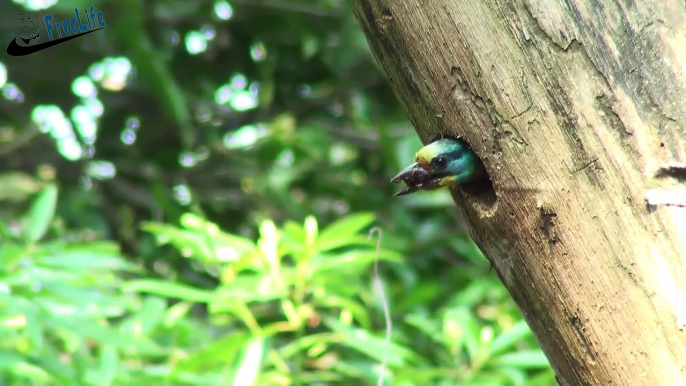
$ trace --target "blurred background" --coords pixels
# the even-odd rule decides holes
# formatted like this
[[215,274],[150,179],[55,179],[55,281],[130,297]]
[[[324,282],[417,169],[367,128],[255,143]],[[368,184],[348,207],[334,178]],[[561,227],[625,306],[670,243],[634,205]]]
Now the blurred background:
[[[447,191],[392,198],[399,187],[388,180],[412,159],[421,144],[376,63],[345,0],[1,0],[0,21],[3,50],[18,31],[39,27],[20,23],[19,14],[32,13],[34,24],[50,13],[56,20],[74,17],[74,9],[94,8],[103,13],[107,28],[26,57],[0,56],[0,385],[373,385],[383,376],[383,385],[555,385],[553,373],[514,303],[468,235]],[[378,258],[382,292],[374,284],[374,260]],[[390,326],[384,318],[383,293],[390,309]]]

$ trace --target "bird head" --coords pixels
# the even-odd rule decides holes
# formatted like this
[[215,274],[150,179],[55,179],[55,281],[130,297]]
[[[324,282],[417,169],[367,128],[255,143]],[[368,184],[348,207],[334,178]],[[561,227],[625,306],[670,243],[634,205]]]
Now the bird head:
[[407,187],[394,195],[398,196],[413,193],[419,190],[434,190],[439,188],[460,185],[474,180],[483,168],[480,160],[464,141],[452,138],[443,138],[426,145],[415,154],[415,162],[404,169],[392,179],[393,183],[405,182]]

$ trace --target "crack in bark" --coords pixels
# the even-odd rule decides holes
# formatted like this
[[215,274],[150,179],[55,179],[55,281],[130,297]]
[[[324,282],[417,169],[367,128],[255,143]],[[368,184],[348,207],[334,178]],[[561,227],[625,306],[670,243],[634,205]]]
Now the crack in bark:
[[510,118],[509,117],[509,121],[511,121],[518,118],[522,116],[533,109],[534,106],[532,102],[525,110],[521,112],[516,114]]
[[[598,163],[599,159],[597,157],[592,160],[581,167],[577,169],[570,172],[570,175],[573,175],[590,168]],[[601,168],[596,168],[592,170],[597,170]]]
[[563,45],[555,41],[542,26],[538,18],[535,16],[530,8],[531,4],[527,3],[523,7],[527,12],[528,15],[533,21],[537,28],[540,33],[541,33],[555,46],[563,51],[567,51],[576,39],[575,36],[568,40],[568,37],[564,35],[564,31],[560,30],[561,38],[566,41],[566,45]]
[[653,26],[656,24],[658,24],[669,29],[673,29],[671,27],[666,24],[664,20],[658,18],[658,19],[653,20],[644,25],[640,27],[639,26],[638,34],[641,35],[643,34],[644,30]]
[[619,114],[615,110],[612,104],[615,100],[612,100],[605,95],[606,94],[602,94],[598,96],[597,95],[596,100],[600,109],[607,117],[608,124],[614,127],[620,131],[625,133],[626,135],[631,136],[634,134],[633,130],[630,130],[624,122]]
[[592,362],[588,364],[596,363],[596,356],[592,347],[590,340],[589,341],[585,334],[585,329],[578,315],[572,315],[569,319],[570,324],[573,328],[574,332],[581,343],[584,350],[588,358]]

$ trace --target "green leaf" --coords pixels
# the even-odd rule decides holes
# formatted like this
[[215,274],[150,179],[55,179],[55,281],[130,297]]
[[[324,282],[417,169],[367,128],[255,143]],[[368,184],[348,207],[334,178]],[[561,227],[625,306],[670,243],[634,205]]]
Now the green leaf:
[[289,291],[285,284],[287,279],[284,277],[277,277],[270,275],[256,275],[252,276],[243,276],[239,277],[230,283],[221,286],[217,289],[215,301],[211,305],[212,312],[218,312],[222,310],[231,309],[237,303],[244,303],[256,301],[266,301],[278,299],[288,296]]
[[499,367],[497,371],[503,375],[508,378],[509,382],[507,382],[508,385],[517,386],[523,386],[527,384],[527,374],[525,370],[505,367]]
[[280,356],[284,359],[288,359],[293,358],[297,355],[317,345],[328,344],[334,344],[340,342],[342,338],[341,334],[326,332],[328,333],[313,333],[304,336],[298,339],[287,342],[279,349]]
[[557,383],[553,369],[545,369],[548,371],[544,371],[534,376],[529,376],[527,386],[541,386],[556,385]]
[[26,362],[22,362],[16,364],[12,369],[12,373],[20,377],[32,380],[34,383],[32,384],[55,384],[54,382],[56,379],[45,369],[38,365],[33,364]]
[[[46,320],[46,328],[52,328],[62,330],[73,334],[80,339],[91,339],[102,344],[109,345],[119,348],[127,348],[125,349],[137,348],[147,342],[141,342],[130,334],[122,332],[118,330],[102,324],[98,321],[84,318],[73,318],[61,316],[54,316]],[[43,346],[44,348],[52,346],[46,343]]]
[[[18,274],[15,270],[16,265],[21,264],[21,260],[25,258],[28,253],[29,247],[26,246],[8,242],[0,242],[0,266],[4,271],[9,273]],[[6,275],[3,279],[7,279]]]
[[482,280],[475,280],[468,284],[467,287],[455,295],[451,300],[450,304],[466,307],[475,307],[486,300],[490,296],[492,295],[494,288],[497,284],[487,279]]
[[44,319],[44,315],[32,307],[25,309],[25,313],[27,321],[26,324],[26,330],[30,344],[35,350],[42,351],[46,345],[45,342],[43,333],[44,325],[48,320]]
[[24,357],[16,353],[8,351],[0,351],[0,369],[7,369],[13,367],[18,364],[24,362]]
[[[242,237],[226,233],[221,231],[218,225],[192,213],[184,213],[180,219],[182,226],[188,230],[205,237],[206,244],[218,243],[217,249],[220,246],[234,248],[239,254],[253,253],[257,253],[257,248],[255,244],[252,240]],[[212,240],[206,240],[209,236]],[[155,223],[148,223],[149,226]]]
[[316,218],[312,216],[308,216],[305,221],[304,226],[305,233],[306,239],[305,245],[308,247],[314,244],[317,239],[318,235],[318,226]]
[[[362,269],[366,269],[374,260],[377,256],[376,250],[354,250],[347,252],[329,256],[329,255],[320,256],[313,264],[313,271],[319,274],[326,273],[331,274],[326,271],[353,272],[357,272]],[[379,250],[378,255],[379,261],[385,261],[402,262],[402,256],[393,251],[385,250]]]
[[31,361],[37,365],[55,379],[47,384],[68,385],[79,384],[76,381],[76,372],[74,366],[68,364],[60,359],[60,353],[52,345],[45,345],[42,350],[39,351],[39,356]]
[[532,334],[530,328],[524,320],[519,320],[512,328],[496,337],[490,347],[490,356],[497,356],[509,350],[514,349],[516,343],[519,341]]
[[164,324],[166,327],[170,327],[177,323],[183,321],[190,311],[194,304],[191,302],[180,302],[167,308],[164,317]]
[[321,292],[321,299],[314,299],[313,304],[319,308],[333,308],[337,312],[343,310],[350,312],[356,322],[363,328],[368,330],[372,329],[372,326],[368,309],[357,301],[358,300],[351,296],[337,296],[323,288],[313,287],[313,293]]
[[350,239],[358,234],[363,229],[369,226],[375,219],[374,214],[364,213],[360,213],[347,216],[332,223],[323,230],[320,234],[314,248],[318,252],[324,252],[345,246],[351,243]]
[[40,266],[61,269],[68,269],[72,271],[94,271],[101,270],[116,271],[116,270],[133,272],[140,270],[135,266],[128,262],[118,254],[103,254],[94,247],[92,251],[89,245],[84,245],[80,250],[66,251],[61,251],[57,254],[44,256],[36,258],[36,264]]
[[56,185],[49,185],[44,188],[33,202],[28,214],[28,228],[26,232],[26,237],[27,241],[35,243],[43,237],[47,231],[50,224],[55,214],[58,192]]
[[141,229],[155,234],[157,240],[160,245],[171,244],[182,252],[184,256],[202,260],[203,261],[211,261],[215,259],[215,255],[208,244],[205,235],[196,231],[183,230],[167,224],[151,223],[144,223]]
[[142,229],[155,235],[159,244],[171,244],[184,253],[184,256],[192,257],[209,262],[220,261],[234,261],[247,255],[259,253],[257,247],[251,240],[241,237],[221,232],[214,231],[214,233],[200,229],[185,230],[166,224],[148,222],[143,224]]
[[98,384],[101,385],[107,385],[111,384],[114,380],[116,376],[119,363],[118,353],[114,347],[110,345],[106,345],[101,347],[100,356],[100,364]]
[[181,284],[177,283],[152,279],[131,280],[122,287],[125,292],[136,292],[154,294],[160,296],[201,303],[209,303],[215,299],[214,292],[206,290],[199,289]]
[[8,240],[13,238],[9,228],[7,224],[1,218],[0,221],[0,242],[4,241],[3,240],[3,239],[7,239]]
[[386,342],[385,337],[377,337],[370,334],[365,330],[355,328],[345,325],[337,320],[332,318],[325,318],[324,323],[329,326],[332,330],[342,335],[341,344],[360,352],[379,362],[383,361],[385,357],[389,366],[400,366],[407,365],[407,361],[414,356],[411,350],[393,342]]
[[0,186],[5,187],[12,187],[8,189],[6,188],[0,189],[0,201],[8,201],[12,203],[17,203],[22,202],[40,190],[45,184],[29,174],[21,172],[7,172],[5,173],[0,173]]
[[235,368],[235,371],[232,384],[234,385],[249,386],[255,385],[262,363],[264,352],[264,340],[260,336],[251,341],[245,349]]
[[135,330],[137,334],[145,335],[151,332],[161,324],[164,320],[167,309],[167,304],[164,299],[150,296],[145,298],[139,312],[128,321],[130,323],[134,323],[138,326]]
[[461,347],[465,348],[469,356],[473,359],[477,357],[481,349],[481,327],[477,321],[475,316],[467,309],[463,307],[447,310],[443,319],[443,333],[444,337],[447,341],[449,346],[454,348]]
[[306,243],[305,231],[301,225],[292,221],[287,221],[282,228],[282,237],[279,244],[279,254],[283,256],[289,254],[296,256],[302,255],[306,253],[305,247]]
[[238,330],[233,332],[213,341],[209,341],[198,350],[190,354],[188,358],[179,364],[180,371],[192,371],[200,373],[206,372],[213,368],[225,366],[227,363],[231,363],[241,352],[241,348],[249,342],[250,336],[246,331]]
[[527,350],[503,355],[493,359],[491,363],[501,366],[507,366],[522,369],[542,369],[549,368],[550,366],[549,362],[544,354],[541,350]]
[[481,266],[488,265],[488,261],[475,243],[471,239],[467,233],[458,233],[451,236],[448,240],[449,244],[455,252],[476,266]]
[[439,321],[419,313],[410,314],[405,317],[405,322],[410,325],[415,327],[422,333],[429,337],[435,342],[439,344],[443,344],[445,340],[444,339]]

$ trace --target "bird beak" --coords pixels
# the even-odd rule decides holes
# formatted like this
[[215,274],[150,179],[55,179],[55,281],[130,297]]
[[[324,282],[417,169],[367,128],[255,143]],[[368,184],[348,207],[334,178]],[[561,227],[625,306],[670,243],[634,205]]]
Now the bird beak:
[[393,183],[405,182],[414,181],[425,178],[429,174],[419,163],[415,162],[404,169],[394,177],[391,181]]
[[406,182],[407,187],[397,193],[393,196],[400,196],[413,193],[419,190],[430,188],[436,186],[436,181],[432,179],[428,171],[419,163],[415,163],[408,166],[395,176],[390,182],[394,183]]

